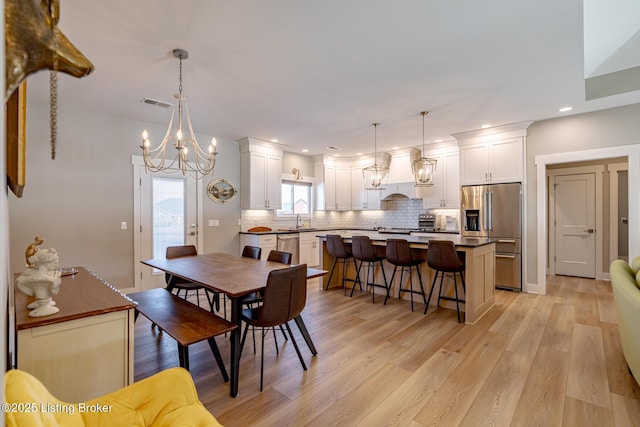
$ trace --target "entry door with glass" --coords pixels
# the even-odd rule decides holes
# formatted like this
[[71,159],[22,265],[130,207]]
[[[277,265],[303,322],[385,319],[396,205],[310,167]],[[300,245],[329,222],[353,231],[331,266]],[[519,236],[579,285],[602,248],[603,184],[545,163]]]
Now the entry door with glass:
[[[143,165],[140,172],[140,238],[138,262],[145,259],[158,258],[164,258],[167,246],[190,245],[195,245],[201,253],[198,237],[197,190],[197,181],[188,174],[184,176],[179,173],[168,174],[164,173],[145,173]],[[165,286],[165,273],[143,265],[140,276],[142,290]]]

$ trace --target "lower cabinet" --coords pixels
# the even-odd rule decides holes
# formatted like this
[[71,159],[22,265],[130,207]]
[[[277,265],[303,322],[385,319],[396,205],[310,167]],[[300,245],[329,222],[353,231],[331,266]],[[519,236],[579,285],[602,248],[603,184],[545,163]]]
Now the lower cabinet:
[[315,232],[303,232],[299,233],[299,263],[306,263],[310,267],[317,266],[319,263],[319,239],[315,236],[319,233]]
[[78,267],[78,274],[63,277],[59,293],[53,298],[60,310],[58,314],[33,318],[28,316],[29,311],[26,307],[33,299],[16,290],[15,297],[17,337],[16,344],[16,367],[37,377],[57,399],[68,402],[80,402],[96,398],[126,386],[133,382],[133,363],[134,343],[133,339],[134,303],[119,292],[84,269]]
[[277,234],[266,234],[262,235],[250,234],[241,234],[240,239],[240,253],[242,253],[242,249],[247,245],[260,247],[262,249],[261,254],[261,259],[266,260],[271,250],[277,250]]

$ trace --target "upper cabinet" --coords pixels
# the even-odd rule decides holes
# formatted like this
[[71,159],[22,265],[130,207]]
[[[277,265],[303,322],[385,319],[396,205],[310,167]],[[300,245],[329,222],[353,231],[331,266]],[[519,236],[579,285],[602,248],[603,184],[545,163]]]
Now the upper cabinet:
[[337,162],[334,158],[325,155],[315,157],[316,208],[316,210],[351,210],[351,168],[349,163]]
[[351,167],[351,210],[379,210],[380,208],[381,191],[373,190],[366,190],[364,184],[364,179],[362,169],[367,165],[363,163],[360,163]]
[[416,194],[423,199],[423,206],[425,209],[432,208],[460,208],[460,162],[458,146],[450,146],[442,149],[429,151],[425,152],[426,157],[432,158],[437,160],[436,170],[434,175],[433,186],[429,187],[416,187]]
[[275,148],[266,143],[249,138],[239,140],[241,155],[241,172],[240,193],[242,209],[266,209],[275,210],[281,208],[282,166],[282,151]]
[[459,141],[460,149],[460,185],[490,184],[512,182],[522,182],[524,170],[524,143],[526,135],[526,129],[532,122],[516,123],[516,124],[453,135]]

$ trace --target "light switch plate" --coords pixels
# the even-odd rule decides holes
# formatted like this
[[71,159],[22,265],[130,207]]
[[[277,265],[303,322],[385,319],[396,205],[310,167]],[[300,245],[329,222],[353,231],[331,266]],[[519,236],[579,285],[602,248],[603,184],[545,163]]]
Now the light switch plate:
[[215,219],[210,219],[212,220],[208,220],[208,226],[212,227],[217,226],[219,226],[219,220]]

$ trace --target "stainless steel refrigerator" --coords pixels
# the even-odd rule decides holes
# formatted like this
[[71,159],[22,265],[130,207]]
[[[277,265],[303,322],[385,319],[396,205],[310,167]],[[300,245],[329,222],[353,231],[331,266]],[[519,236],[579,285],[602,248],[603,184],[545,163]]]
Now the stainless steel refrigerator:
[[496,258],[495,267],[497,288],[519,291],[522,291],[522,258],[521,254],[522,240],[522,191],[520,183],[510,183],[506,184],[500,184],[469,186],[463,186],[461,192],[462,228],[462,236],[469,237],[490,237],[496,239]]

